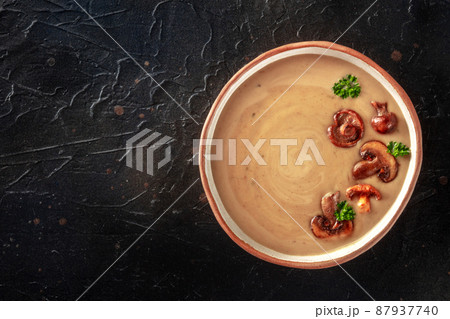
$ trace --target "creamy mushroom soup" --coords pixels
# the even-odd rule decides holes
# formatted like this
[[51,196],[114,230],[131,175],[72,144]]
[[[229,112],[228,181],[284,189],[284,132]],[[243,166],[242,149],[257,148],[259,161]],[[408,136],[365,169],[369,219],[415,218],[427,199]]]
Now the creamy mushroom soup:
[[[221,115],[214,133],[214,138],[224,139],[224,160],[211,162],[214,181],[221,199],[228,213],[241,230],[258,243],[281,253],[306,256],[325,253],[310,236],[329,252],[354,242],[375,226],[391,206],[398,195],[406,175],[409,157],[397,158],[399,165],[397,178],[385,184],[375,175],[356,182],[352,175],[353,166],[360,160],[359,149],[367,141],[378,140],[386,144],[390,141],[400,141],[407,145],[411,144],[407,126],[400,110],[393,98],[373,77],[361,69],[345,61],[336,58],[324,56],[265,114],[257,121],[260,116],[301,73],[316,59],[318,55],[303,55],[287,58],[270,64],[250,77],[229,99]],[[382,200],[371,199],[371,213],[360,213],[357,209],[357,200],[349,201],[357,213],[352,234],[344,238],[314,238],[310,226],[311,218],[321,214],[321,198],[328,192],[340,191],[340,200],[345,200],[345,189],[359,183],[370,184],[380,191]],[[364,124],[364,135],[353,147],[343,148],[333,145],[327,135],[327,128],[333,124],[333,114],[342,109],[348,109],[358,112]],[[375,131],[370,124],[372,118],[376,113],[370,102],[374,100],[387,104],[390,112],[396,113],[398,124],[391,133],[381,134]],[[343,99],[333,94],[332,87],[335,82],[347,74],[356,75],[361,86],[360,97]],[[270,145],[270,139],[297,139],[297,146],[287,146],[287,165],[280,165],[280,147]],[[308,155],[301,165],[295,165],[304,144],[307,139],[313,140],[325,165],[320,165],[311,148],[307,148]],[[267,139],[258,151],[267,165],[259,165],[240,139],[248,139],[254,145],[261,139]],[[229,139],[236,139],[237,160],[235,165],[229,165]],[[252,179],[256,180],[301,226],[303,230],[260,188]]]

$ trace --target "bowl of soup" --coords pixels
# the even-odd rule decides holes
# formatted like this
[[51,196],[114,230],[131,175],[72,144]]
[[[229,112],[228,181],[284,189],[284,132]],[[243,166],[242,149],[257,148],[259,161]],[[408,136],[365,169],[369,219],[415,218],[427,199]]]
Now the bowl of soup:
[[[366,56],[350,48],[327,42],[314,41],[290,44],[265,52],[239,70],[224,87],[213,104],[202,131],[199,152],[199,165],[202,183],[210,205],[219,224],[235,243],[251,254],[266,261],[284,266],[310,269],[335,266],[354,258],[373,246],[389,231],[404,209],[413,191],[419,174],[422,158],[422,141],[420,124],[411,100],[400,86],[387,72]],[[394,157],[389,142],[401,143],[409,148],[409,154]],[[354,79],[360,89],[354,90],[345,80]],[[347,92],[347,96],[337,89],[340,80],[344,80],[340,88]],[[351,220],[344,205],[352,208]]]

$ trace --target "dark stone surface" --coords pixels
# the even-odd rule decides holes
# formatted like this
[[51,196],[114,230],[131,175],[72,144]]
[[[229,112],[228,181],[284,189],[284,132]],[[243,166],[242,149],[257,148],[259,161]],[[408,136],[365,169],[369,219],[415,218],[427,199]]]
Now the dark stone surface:
[[[81,10],[74,1],[8,1],[0,1],[0,291],[0,299],[48,300],[74,300],[200,175],[191,162],[192,139],[199,137],[201,129],[96,25]],[[392,230],[372,249],[345,265],[346,270],[377,300],[449,300],[449,200],[450,116],[449,1],[380,1],[338,41],[367,55],[389,72],[408,92],[416,108],[423,128],[424,160],[419,182],[408,206]],[[267,50],[286,43],[308,40],[334,41],[373,1],[217,1],[83,1],[79,3],[182,105],[202,124],[222,85],[246,62]],[[82,298],[87,300],[108,299],[214,299],[367,300],[367,296],[337,267],[315,271],[284,268],[258,260],[237,247],[220,228],[202,197],[202,185],[198,183]],[[173,161],[153,177],[124,166],[125,140],[146,127],[175,138]],[[123,106],[123,115],[116,115],[115,106]]]

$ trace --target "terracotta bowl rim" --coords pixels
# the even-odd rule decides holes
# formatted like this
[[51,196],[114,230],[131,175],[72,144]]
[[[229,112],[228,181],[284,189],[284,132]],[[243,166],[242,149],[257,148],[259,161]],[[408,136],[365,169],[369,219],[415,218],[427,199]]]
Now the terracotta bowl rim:
[[399,207],[386,226],[363,246],[339,258],[316,262],[301,262],[282,259],[271,256],[254,248],[240,238],[232,231],[224,220],[216,203],[211,192],[210,186],[210,182],[207,177],[205,169],[205,159],[204,157],[206,146],[202,144],[199,149],[199,165],[201,180],[207,197],[215,217],[222,228],[234,242],[249,253],[259,258],[268,262],[288,267],[310,269],[315,269],[331,267],[344,263],[358,256],[372,247],[390,230],[405,208],[412,194],[420,172],[423,154],[422,143],[422,135],[420,123],[414,107],[410,99],[402,87],[382,68],[368,57],[353,49],[340,45],[325,41],[306,41],[287,44],[268,51],[260,55],[240,69],[226,84],[222,89],[212,106],[203,126],[200,139],[206,139],[213,119],[219,105],[227,92],[233,84],[256,65],[266,59],[283,52],[290,50],[302,48],[313,47],[323,48],[327,50],[335,50],[345,53],[363,61],[380,73],[392,86],[401,98],[407,109],[411,118],[417,143],[416,154],[412,179],[405,196],[402,200]]

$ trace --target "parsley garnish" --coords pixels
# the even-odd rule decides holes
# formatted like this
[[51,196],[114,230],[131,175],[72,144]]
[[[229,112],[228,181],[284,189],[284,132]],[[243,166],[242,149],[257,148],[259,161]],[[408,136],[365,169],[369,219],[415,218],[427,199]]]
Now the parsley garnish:
[[387,152],[394,156],[394,157],[410,155],[410,149],[405,145],[400,142],[395,142],[391,141],[387,146]]
[[352,207],[344,200],[344,201],[339,202],[337,205],[337,209],[334,214],[337,220],[340,221],[348,220],[352,220],[355,218],[355,214]]
[[332,88],[334,92],[334,94],[344,99],[350,96],[351,98],[355,98],[359,96],[361,91],[361,87],[357,81],[357,77],[349,74],[348,75],[344,77],[337,82],[336,82]]

